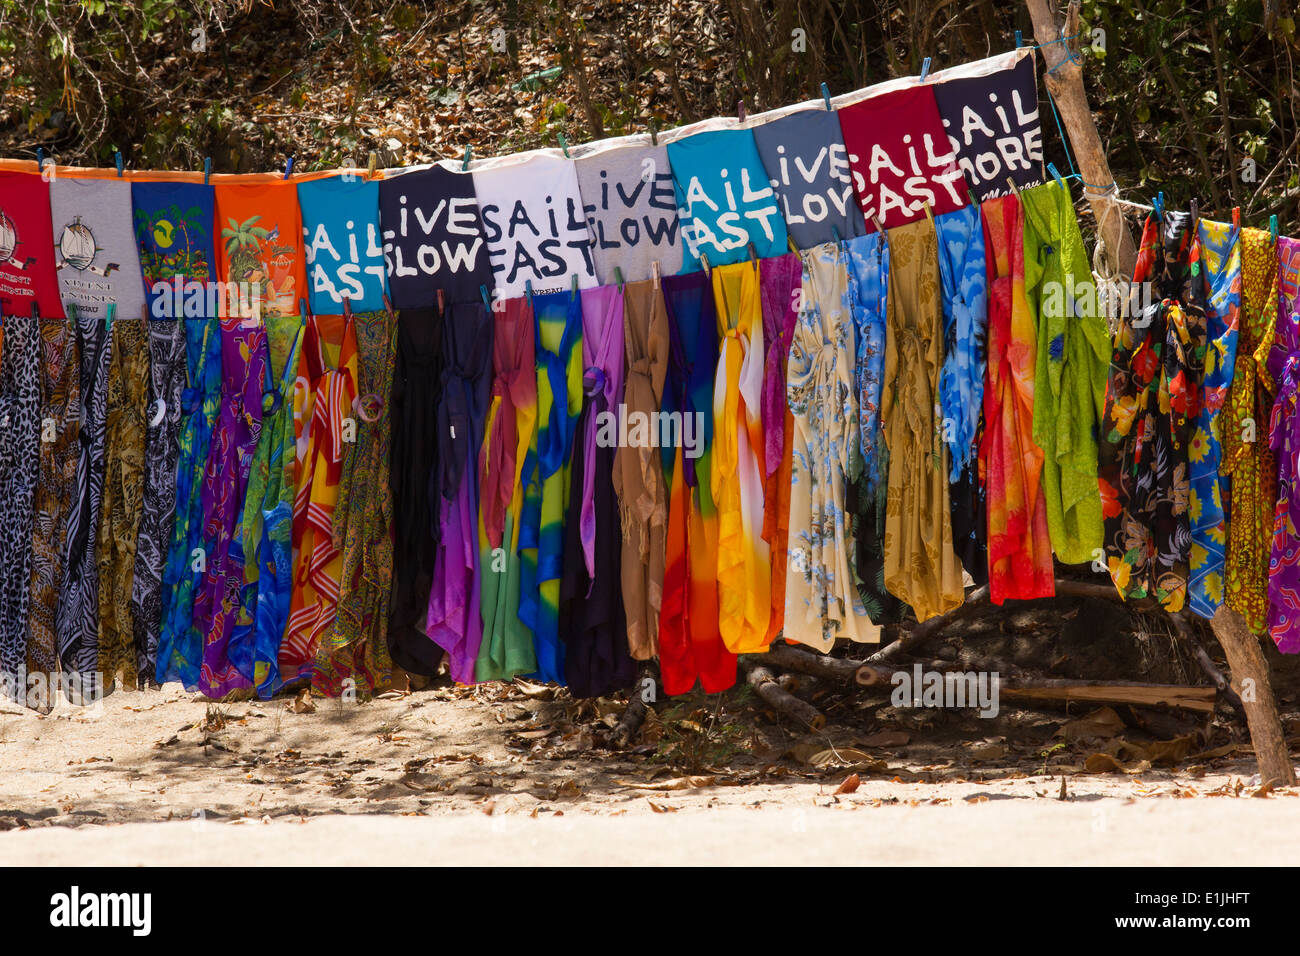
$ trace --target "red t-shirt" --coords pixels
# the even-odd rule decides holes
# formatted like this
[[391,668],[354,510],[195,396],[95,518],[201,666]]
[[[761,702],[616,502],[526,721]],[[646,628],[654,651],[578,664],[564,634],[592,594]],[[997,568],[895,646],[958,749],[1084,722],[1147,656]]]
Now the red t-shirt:
[[0,310],[7,315],[30,315],[34,302],[43,318],[65,318],[58,288],[48,183],[38,174],[0,171]]
[[857,193],[868,231],[874,231],[873,216],[887,229],[918,220],[925,215],[925,203],[929,203],[935,216],[966,206],[969,201],[966,183],[941,119],[932,89],[928,84],[885,92],[837,110]]

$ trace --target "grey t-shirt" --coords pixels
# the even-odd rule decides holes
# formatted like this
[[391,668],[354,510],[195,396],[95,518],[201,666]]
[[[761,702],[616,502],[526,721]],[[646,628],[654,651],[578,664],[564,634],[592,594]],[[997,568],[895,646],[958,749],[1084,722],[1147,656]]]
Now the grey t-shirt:
[[585,212],[591,232],[597,273],[601,285],[616,282],[614,267],[619,267],[627,283],[651,278],[651,263],[658,260],[662,275],[676,274],[682,266],[682,248],[672,176],[666,147],[647,144],[616,147],[574,159]]
[[67,315],[72,316],[74,307],[79,316],[105,318],[107,304],[116,302],[116,317],[140,317],[145,303],[143,284],[133,228],[131,186],[127,180],[56,177],[50,183],[50,199],[59,290]]
[[812,109],[798,111],[753,128],[754,139],[770,182],[776,191],[789,234],[801,250],[836,238],[847,239],[863,235],[866,230],[860,206],[854,191],[849,162],[836,111]]

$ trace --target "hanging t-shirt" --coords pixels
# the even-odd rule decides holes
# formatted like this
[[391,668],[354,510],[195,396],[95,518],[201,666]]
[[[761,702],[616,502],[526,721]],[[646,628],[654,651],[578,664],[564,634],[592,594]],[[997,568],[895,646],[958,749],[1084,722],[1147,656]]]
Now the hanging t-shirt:
[[580,290],[598,285],[588,229],[573,161],[557,156],[538,154],[489,162],[473,171],[474,186],[486,235],[497,292],[503,299],[524,295],[529,281],[536,294],[569,289],[576,274]]
[[666,146],[630,145],[599,150],[574,159],[585,212],[592,236],[597,273],[601,285],[616,283],[614,268],[619,267],[627,283],[651,278],[652,263],[658,261],[662,274],[675,274],[682,266],[682,247],[672,175]]
[[946,135],[930,84],[893,90],[840,108],[838,114],[867,231],[873,231],[872,217],[876,217],[886,229],[925,217],[924,207],[928,202],[936,216],[968,205],[967,185]]
[[343,175],[297,183],[297,189],[302,218],[310,307],[315,314],[342,314],[344,299],[349,299],[352,312],[376,311],[383,308],[387,287],[379,223],[379,182],[364,179],[358,174]]
[[283,316],[300,314],[299,300],[307,294],[301,223],[297,193],[291,182],[266,184],[218,184],[215,188],[218,236],[217,255],[219,277],[222,282],[232,284],[241,307],[256,309],[260,315]]
[[448,304],[465,304],[481,300],[481,286],[493,291],[493,275],[475,193],[473,176],[436,165],[389,177],[379,183],[380,218],[387,278],[394,306],[399,309],[430,308],[436,303],[437,291],[442,290]]
[[58,177],[50,182],[50,202],[53,224],[57,276],[61,300],[67,312],[74,308],[79,316],[104,319],[109,303],[116,303],[116,316],[139,318],[145,301],[138,250],[132,225],[132,187],[129,181],[118,179],[81,179]]
[[55,271],[55,256],[48,182],[36,173],[0,172],[0,311],[5,315],[30,315],[34,303],[44,318],[64,318]]
[[1009,190],[1006,178],[1011,177],[1021,189],[1044,183],[1042,136],[1039,115],[1034,57],[1027,53],[1008,66],[978,75],[960,76],[932,84],[934,96],[951,144],[975,199],[979,201],[1006,194]]
[[701,268],[699,253],[704,253],[712,265],[735,263],[748,258],[747,246],[752,242],[760,259],[780,255],[788,251],[786,226],[754,141],[753,132],[747,128],[700,132],[667,145],[685,246],[685,272]]
[[145,294],[151,315],[156,318],[214,317],[218,314],[219,298],[214,282],[214,196],[212,187],[197,183],[137,182],[132,184],[133,221]]
[[853,185],[850,168],[837,114],[832,109],[798,111],[753,128],[754,140],[771,184],[775,189],[788,232],[799,248],[804,249],[838,238],[853,238],[865,234],[865,226]]

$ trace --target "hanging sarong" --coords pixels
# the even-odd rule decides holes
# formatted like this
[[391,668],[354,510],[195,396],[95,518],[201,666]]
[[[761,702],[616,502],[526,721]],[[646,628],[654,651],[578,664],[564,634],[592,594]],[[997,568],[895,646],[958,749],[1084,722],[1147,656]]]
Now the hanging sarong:
[[784,632],[787,642],[803,643],[828,653],[837,638],[878,643],[881,631],[861,606],[850,567],[852,542],[846,509],[846,484],[853,443],[860,440],[859,412],[854,377],[854,327],[850,307],[845,254],[837,243],[825,243],[803,253],[802,308],[795,328],[787,368],[787,399],[794,422],[792,441],[792,478]]
[[[33,558],[33,523],[36,489],[40,473],[41,403],[41,326],[37,316],[9,316],[3,320],[7,330],[0,358],[0,692],[21,703],[27,699],[27,647],[28,615]],[[37,703],[45,704],[40,689],[33,695]]]
[[565,523],[565,544],[559,606],[559,633],[565,644],[565,674],[572,695],[579,698],[603,696],[632,685],[637,671],[628,650],[626,621],[621,592],[621,528],[613,482],[614,459],[619,439],[617,417],[623,394],[624,368],[624,314],[623,288],[610,284],[582,292],[583,328],[584,401],[574,444],[572,481]]
[[111,324],[111,355],[106,404],[105,451],[105,477],[98,529],[97,563],[100,586],[98,668],[110,690],[115,676],[122,678],[124,688],[135,689],[139,686],[138,659],[131,605],[139,528],[142,514],[149,388],[149,333],[144,318],[118,318]]
[[506,300],[501,311],[494,312],[493,357],[493,379],[484,437],[478,460],[482,489],[479,529],[483,634],[474,673],[477,680],[506,680],[538,670],[532,633],[519,618],[521,571],[519,544],[523,497],[522,472],[530,447],[534,447],[537,418],[537,377],[535,369],[534,319],[530,300],[526,297]]
[[185,321],[174,319],[149,319],[147,323],[149,340],[149,382],[141,504],[131,596],[131,615],[137,659],[137,672],[141,681],[153,681],[156,676],[159,644],[163,618],[162,577],[176,514],[180,429],[183,415],[182,396],[187,383],[185,332]]
[[713,383],[718,354],[714,304],[708,276],[702,272],[664,277],[662,285],[669,322],[670,362],[663,398],[660,439],[669,496],[669,514],[665,542],[665,567],[659,638],[661,675],[665,693],[673,695],[689,692],[698,680],[706,693],[718,693],[735,684],[736,658],[723,644],[718,630],[717,557],[717,514],[711,491]]
[[1188,603],[1192,611],[1209,619],[1223,602],[1224,585],[1223,578],[1227,541],[1226,506],[1230,497],[1227,475],[1219,473],[1223,450],[1220,439],[1225,418],[1221,415],[1228,397],[1236,360],[1241,298],[1241,255],[1239,223],[1235,216],[1232,224],[1200,220],[1198,230],[1206,288],[1207,345],[1198,414],[1188,451],[1190,478],[1190,533]]
[[1231,500],[1225,568],[1225,604],[1241,613],[1252,632],[1263,634],[1268,626],[1268,564],[1278,492],[1278,462],[1265,434],[1271,415],[1277,385],[1268,367],[1268,357],[1274,345],[1278,315],[1278,255],[1275,242],[1269,230],[1241,229],[1242,257],[1242,305],[1238,345],[1227,413],[1221,421],[1224,456],[1219,472],[1230,476]]
[[426,637],[424,630],[435,559],[438,513],[432,506],[429,483],[437,465],[437,405],[441,375],[441,315],[434,309],[401,309],[398,316],[398,340],[391,415],[393,426],[390,478],[395,514],[394,578],[389,643],[393,663],[405,671],[422,676],[435,676],[443,651]]
[[1044,454],[1042,482],[1050,540],[1059,560],[1072,565],[1095,561],[1104,536],[1101,502],[1097,492],[1098,437],[1104,414],[1106,382],[1111,350],[1109,332],[1099,311],[1091,271],[1070,195],[1065,187],[1054,182],[1020,191],[1025,217],[1024,233],[1026,297],[1032,313],[1037,316],[1036,365],[1033,416],[1033,439]]
[[728,650],[736,654],[766,651],[771,605],[770,547],[762,537],[766,454],[761,403],[765,357],[759,271],[756,260],[713,268],[712,279],[720,343],[713,399],[713,463],[710,475],[712,493],[718,512],[718,570],[719,633]]
[[519,548],[522,556],[522,567],[519,618],[532,630],[538,666],[537,677],[544,681],[564,682],[564,647],[558,635],[558,608],[564,545],[563,526],[570,486],[571,455],[582,398],[582,302],[576,291],[532,295],[538,400],[538,425],[536,442],[523,465],[526,480]]
[[1294,484],[1300,475],[1297,458],[1300,453],[1300,420],[1296,417],[1300,406],[1300,240],[1280,237],[1277,242],[1279,264],[1279,311],[1274,344],[1267,359],[1269,372],[1277,387],[1276,400],[1272,408],[1270,426],[1270,447],[1278,462],[1277,502],[1274,513],[1268,584],[1268,621],[1270,634],[1282,653],[1300,653],[1300,530],[1300,496],[1295,493]]
[[434,572],[428,606],[427,637],[447,652],[451,677],[460,683],[472,683],[482,635],[477,527],[479,499],[478,450],[481,445],[491,386],[493,316],[481,302],[447,306],[442,329],[443,357],[442,388],[438,403],[438,467],[432,476],[431,492],[440,512]]
[[964,603],[961,570],[954,553],[947,482],[949,472],[948,449],[944,443],[942,423],[936,420],[940,371],[943,365],[941,286],[939,280],[937,225],[929,219],[893,228],[889,234],[891,256],[884,383],[881,407],[882,436],[889,453],[884,548],[886,588],[912,608],[919,622],[946,612]]
[[797,254],[788,253],[782,256],[760,260],[759,267],[765,353],[761,403],[764,443],[759,458],[764,485],[762,538],[768,547],[771,573],[769,623],[763,643],[768,647],[784,627],[792,461],[793,421],[786,402],[786,370],[793,333],[798,319],[797,300],[802,294],[802,264]]
[[103,692],[98,676],[98,568],[95,555],[98,538],[98,525],[105,472],[104,450],[106,405],[110,355],[109,329],[101,318],[77,318],[76,323],[80,361],[80,451],[76,472],[76,490],[68,523],[64,566],[56,621],[58,652],[68,697],[74,703],[98,699]]
[[292,585],[292,540],[295,440],[293,414],[293,391],[298,372],[305,327],[302,316],[265,315],[267,354],[261,409],[261,428],[250,468],[239,528],[232,546],[232,557],[242,552],[243,570],[237,618],[227,647],[228,661],[255,689],[259,697],[267,699],[282,686],[279,668],[279,651],[289,616]]
[[353,316],[310,316],[304,338],[302,374],[295,386],[295,430],[298,435],[296,484],[293,525],[294,580],[288,629],[280,649],[280,676],[286,684],[310,675],[321,640],[331,626],[336,612],[342,571],[342,542],[335,539],[333,526],[346,450],[355,442],[358,425],[356,414],[358,358]]
[[203,535],[202,484],[212,433],[220,408],[221,374],[221,339],[219,319],[185,319],[188,385],[182,395],[183,419],[180,435],[175,514],[163,579],[163,623],[157,661],[157,682],[179,681],[190,691],[198,687],[202,657],[202,638],[191,626],[196,588],[202,581],[208,557],[200,549]]
[[1106,557],[1111,576],[1121,595],[1131,600],[1152,596],[1170,613],[1181,610],[1185,602],[1190,544],[1188,452],[1199,402],[1198,389],[1205,353],[1204,283],[1200,273],[1199,243],[1189,229],[1189,215],[1170,211],[1162,221],[1154,214],[1147,217],[1134,276],[1135,291],[1150,288],[1149,302],[1131,302],[1116,334],[1109,375],[1098,472],[1105,522]]
[[[58,676],[56,615],[66,553],[67,531],[75,496],[77,463],[80,455],[80,374],[75,325],[71,320],[42,320],[40,324],[41,346],[41,381],[39,465],[35,495],[26,661],[28,675],[39,675],[34,687],[29,676],[26,705],[46,713],[55,705],[52,683]],[[0,362],[4,355],[0,345]]]
[[979,459],[986,495],[990,600],[997,605],[1008,599],[1029,599],[1054,595],[1054,571],[1045,502],[1040,483],[1044,455],[1032,438],[1036,353],[1036,326],[1025,295],[1022,207],[1016,195],[986,200],[982,205],[988,285],[988,344],[983,414],[984,430]]
[[382,692],[392,684],[392,667],[387,636],[393,563],[393,501],[389,482],[391,423],[389,400],[392,390],[396,351],[396,318],[390,310],[359,313],[354,318],[359,393],[352,412],[355,422],[355,440],[348,443],[332,526],[335,546],[342,550],[337,610],[316,651],[312,680],[314,693],[332,697],[351,692],[366,695]]

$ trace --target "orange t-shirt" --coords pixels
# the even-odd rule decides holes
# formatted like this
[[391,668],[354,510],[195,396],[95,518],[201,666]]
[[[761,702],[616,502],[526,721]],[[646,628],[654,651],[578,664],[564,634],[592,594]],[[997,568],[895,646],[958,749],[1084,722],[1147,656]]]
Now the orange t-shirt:
[[225,283],[247,283],[248,287],[236,286],[241,301],[256,300],[263,315],[293,315],[299,313],[299,298],[307,295],[300,212],[295,184],[286,182],[256,185],[218,183],[215,187],[218,278]]

